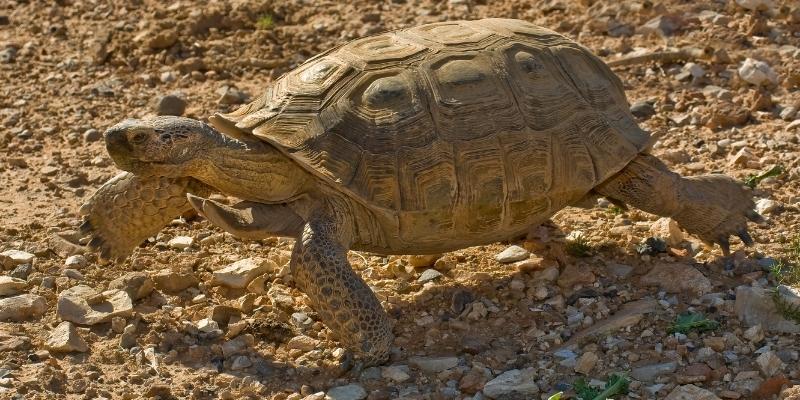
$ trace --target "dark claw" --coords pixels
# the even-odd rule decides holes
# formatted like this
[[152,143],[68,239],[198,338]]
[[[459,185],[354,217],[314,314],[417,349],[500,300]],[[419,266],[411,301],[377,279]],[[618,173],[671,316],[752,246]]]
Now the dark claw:
[[737,235],[742,241],[746,246],[750,246],[754,245],[754,241],[746,229],[743,229],[739,231]]
[[764,220],[762,216],[760,214],[753,210],[748,210],[746,214],[747,218],[754,222],[761,222]]
[[93,237],[87,245],[89,248],[94,249],[98,249],[102,247],[103,242],[102,238],[98,237]]
[[728,256],[730,255],[730,244],[728,238],[724,237],[717,240],[723,252],[723,255],[727,257]]
[[100,258],[106,260],[110,260],[111,258],[111,249],[105,246],[101,249],[100,254]]
[[90,221],[88,219],[83,221],[79,228],[79,232],[84,235],[85,235],[93,231],[93,227]]

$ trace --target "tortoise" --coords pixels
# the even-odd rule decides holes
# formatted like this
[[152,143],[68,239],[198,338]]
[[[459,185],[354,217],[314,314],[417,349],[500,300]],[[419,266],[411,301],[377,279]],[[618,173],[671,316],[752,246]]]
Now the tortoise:
[[[121,122],[104,132],[108,154],[123,172],[102,186],[82,208],[82,231],[92,236],[89,246],[100,251],[102,258],[120,259],[179,214],[193,208],[212,223],[239,237],[253,239],[280,236],[296,238],[289,268],[296,284],[307,296],[320,319],[366,366],[386,361],[393,338],[391,322],[374,293],[351,268],[346,255],[349,249],[385,254],[431,254],[518,238],[562,208],[599,196],[677,221],[682,228],[729,252],[729,236],[738,235],[747,246],[753,242],[747,231],[747,219],[757,219],[750,192],[734,179],[718,174],[682,178],[648,152],[654,139],[631,116],[621,80],[592,52],[558,33],[512,18],[433,23],[362,38],[324,52],[277,79],[259,98],[231,113],[211,116],[208,124],[188,118],[162,116]],[[214,191],[242,199],[234,207],[207,198]]]

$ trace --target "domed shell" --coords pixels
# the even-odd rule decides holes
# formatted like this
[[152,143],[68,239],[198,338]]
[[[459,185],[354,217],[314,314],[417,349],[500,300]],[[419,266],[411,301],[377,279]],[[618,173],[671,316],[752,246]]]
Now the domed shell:
[[453,21],[424,25],[355,40],[311,59],[277,80],[260,98],[232,113],[213,117],[211,121],[223,131],[234,125],[278,147],[312,172],[368,206],[400,221],[399,235],[409,240],[449,240],[441,232],[453,232],[453,236],[478,235],[493,230],[511,230],[537,221],[580,199],[594,186],[613,175],[649,145],[650,137],[632,119],[620,80],[602,62],[583,47],[557,33],[519,20],[486,19],[474,21]]

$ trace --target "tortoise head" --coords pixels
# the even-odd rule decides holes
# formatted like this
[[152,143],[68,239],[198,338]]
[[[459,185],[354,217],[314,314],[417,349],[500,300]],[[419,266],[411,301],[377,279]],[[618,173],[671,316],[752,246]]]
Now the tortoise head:
[[109,128],[105,133],[106,148],[112,159],[120,169],[141,175],[151,175],[176,177],[189,175],[188,171],[201,157],[203,150],[210,150],[223,141],[222,135],[203,122],[183,117],[161,116],[147,119],[127,119]]

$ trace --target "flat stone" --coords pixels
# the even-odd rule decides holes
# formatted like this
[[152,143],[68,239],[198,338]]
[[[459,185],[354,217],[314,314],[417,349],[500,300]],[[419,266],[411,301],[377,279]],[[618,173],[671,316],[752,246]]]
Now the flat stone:
[[688,291],[692,292],[697,295],[702,295],[711,291],[713,287],[711,281],[695,268],[691,265],[680,263],[657,263],[646,275],[641,278],[640,282],[645,285],[657,286],[670,293],[684,293]]
[[597,322],[593,325],[573,335],[561,348],[567,348],[575,344],[582,343],[604,337],[609,334],[618,330],[637,324],[643,318],[645,314],[653,312],[660,308],[657,301],[653,299],[643,299],[630,302],[622,306],[620,310],[608,318]]
[[349,385],[340,386],[332,388],[327,391],[325,399],[328,400],[362,400],[367,397],[367,393],[365,389],[361,386],[357,384],[347,384]]
[[642,118],[646,119],[652,117],[656,112],[656,111],[652,103],[648,101],[639,101],[634,103],[630,108],[631,113],[638,118]]
[[87,259],[82,255],[72,255],[68,257],[65,261],[64,266],[72,268],[80,268],[85,267],[88,263]]
[[248,258],[238,261],[220,270],[214,272],[212,278],[211,285],[220,285],[235,288],[245,288],[256,276],[261,275],[271,270],[277,270],[277,265],[272,261],[267,259],[257,258]]
[[386,379],[389,379],[395,382],[399,383],[404,382],[411,378],[410,373],[409,367],[406,365],[393,365],[391,366],[383,367],[381,370],[381,376]]
[[74,325],[68,321],[63,321],[51,332],[45,344],[46,348],[52,352],[60,352],[64,353],[69,352],[84,352],[88,351],[88,345],[78,333]]
[[303,335],[299,335],[294,337],[288,341],[286,345],[288,349],[297,349],[303,351],[310,351],[315,349],[319,347],[319,341],[308,336]]
[[748,326],[760,325],[770,332],[790,333],[800,333],[800,324],[786,319],[777,310],[771,292],[761,288],[742,285],[736,288],[736,299],[734,308],[738,318]]
[[434,269],[426,269],[420,276],[417,280],[418,282],[423,283],[436,279],[442,276],[442,273]]
[[30,348],[30,340],[27,336],[17,335],[12,335],[5,332],[0,331],[0,352],[19,351],[26,350]]
[[163,270],[152,276],[156,288],[165,293],[170,294],[176,294],[190,287],[198,286],[199,280],[193,273],[186,273],[174,272],[170,270]]
[[244,355],[240,355],[235,357],[231,365],[231,369],[235,371],[240,370],[246,369],[252,365],[252,363],[248,357]]
[[442,254],[435,254],[433,255],[414,255],[408,256],[408,261],[413,267],[417,268],[432,267],[437,260],[442,257]]
[[483,389],[483,394],[491,399],[532,398],[539,393],[539,388],[535,382],[537,377],[535,368],[528,368],[523,370],[517,369],[506,371],[495,378],[486,383]]
[[125,291],[130,296],[132,300],[136,300],[141,299],[149,295],[154,290],[154,283],[150,276],[144,272],[129,272],[121,277],[110,282],[109,289],[116,289]]
[[512,245],[507,248],[500,253],[495,256],[496,261],[503,263],[511,263],[523,260],[529,257],[530,254],[528,250],[516,245]]
[[174,249],[179,250],[183,250],[191,247],[194,241],[193,237],[183,236],[176,236],[168,242],[168,246]]
[[29,264],[34,260],[35,255],[24,251],[18,250],[8,250],[0,253],[0,263],[6,268],[12,268],[17,265],[24,264]]
[[41,296],[32,294],[23,294],[15,296],[0,299],[0,321],[23,321],[32,318],[37,318],[44,314],[47,309],[47,304],[45,298]]
[[27,285],[26,281],[24,280],[3,275],[5,276],[0,276],[0,296],[9,296],[18,294],[24,291]]
[[412,357],[408,360],[410,365],[426,373],[437,373],[457,366],[459,361],[459,357]]
[[73,322],[82,325],[93,325],[110,321],[114,317],[127,317],[132,315],[132,299],[125,291],[113,289],[99,294],[93,289],[84,285],[79,285],[62,291],[59,296],[57,306],[57,315],[61,320]]
[[664,400],[722,400],[711,392],[691,384],[687,385],[677,386],[669,394]]
[[220,105],[232,105],[245,103],[249,98],[248,94],[242,91],[235,87],[226,85],[217,90],[217,94],[220,96],[216,102]]
[[784,366],[784,364],[774,351],[766,351],[758,356],[756,359],[756,363],[758,366],[764,377],[769,378],[774,376],[782,370]]
[[559,275],[557,282],[558,286],[565,289],[571,289],[576,285],[590,285],[596,281],[596,277],[595,275],[588,266],[574,263],[569,263]]
[[625,279],[630,276],[634,269],[632,266],[624,264],[614,263],[613,262],[606,265],[606,270],[609,271],[612,276],[618,279]]
[[663,363],[651,364],[633,368],[631,371],[631,376],[632,378],[642,382],[654,382],[658,377],[671,374],[675,372],[677,368],[677,362],[667,362]]

